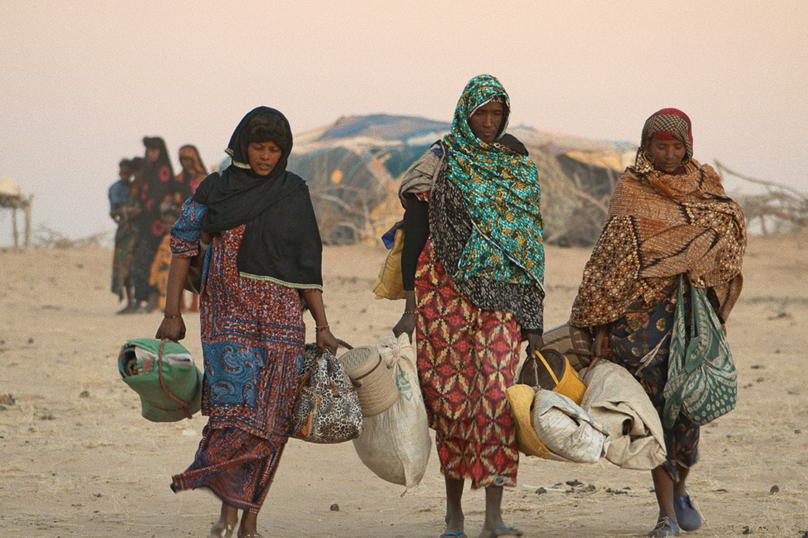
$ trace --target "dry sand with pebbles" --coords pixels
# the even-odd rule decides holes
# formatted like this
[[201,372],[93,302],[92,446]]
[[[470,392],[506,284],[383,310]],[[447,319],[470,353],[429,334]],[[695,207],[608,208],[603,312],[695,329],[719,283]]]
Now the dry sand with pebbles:
[[[179,423],[154,424],[140,417],[138,397],[118,377],[115,354],[126,339],[154,335],[160,314],[115,316],[119,305],[108,291],[110,251],[104,249],[0,251],[0,452],[0,537],[203,537],[216,517],[219,503],[203,491],[175,495],[168,487],[170,475],[183,470],[191,462],[205,419],[199,416]],[[808,236],[752,238],[745,264],[746,288],[729,323],[729,336],[739,372],[740,398],[738,409],[703,429],[701,462],[691,476],[691,493],[704,514],[705,526],[693,536],[806,536],[808,528],[808,392],[805,356],[808,321]],[[264,536],[356,537],[438,537],[442,528],[444,490],[434,451],[420,489],[401,497],[403,488],[383,482],[362,465],[350,444],[317,446],[293,440],[289,445],[258,523]],[[523,458],[517,487],[504,493],[505,520],[534,537],[643,536],[654,524],[656,511],[649,472],[623,471],[607,463],[585,466]],[[354,344],[370,344],[387,334],[402,310],[402,304],[374,300],[370,289],[384,254],[381,247],[355,246],[325,249],[326,303],[334,334]],[[566,320],[589,251],[550,247],[548,253],[546,320],[549,328]],[[483,520],[483,492],[466,492],[467,532],[475,537]],[[198,357],[200,352],[198,319],[188,315],[186,346]]]

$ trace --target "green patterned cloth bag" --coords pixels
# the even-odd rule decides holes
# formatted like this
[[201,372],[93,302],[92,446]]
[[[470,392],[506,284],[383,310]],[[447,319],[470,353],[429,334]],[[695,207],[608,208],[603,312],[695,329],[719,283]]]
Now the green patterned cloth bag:
[[666,427],[671,428],[680,412],[684,412],[695,424],[704,425],[727,413],[735,408],[737,393],[737,374],[727,340],[722,330],[720,321],[711,304],[704,289],[690,286],[691,331],[688,335],[683,297],[683,278],[680,274],[678,285],[678,297],[670,347],[668,378],[664,391],[666,401],[663,414],[663,422]]
[[129,339],[120,350],[118,358],[119,373],[124,381],[141,396],[142,417],[154,422],[171,422],[189,418],[201,409],[203,379],[203,372],[196,367],[191,353],[179,343],[148,338]]

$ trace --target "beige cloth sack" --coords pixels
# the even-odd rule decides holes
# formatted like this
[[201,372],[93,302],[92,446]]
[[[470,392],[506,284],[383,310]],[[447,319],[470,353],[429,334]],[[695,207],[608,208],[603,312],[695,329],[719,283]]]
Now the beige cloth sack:
[[588,387],[581,404],[582,408],[610,431],[611,439],[606,455],[607,460],[622,468],[644,470],[654,469],[665,461],[666,451],[662,425],[658,414],[641,385],[625,368],[606,360],[601,360],[588,372],[584,379]]
[[535,395],[532,408],[532,424],[539,438],[550,451],[570,462],[583,463],[595,463],[606,455],[609,444],[609,431],[567,396],[540,388]]
[[379,477],[389,482],[406,486],[408,491],[419,484],[425,473],[431,449],[431,438],[429,434],[427,415],[418,380],[414,348],[405,332],[397,339],[388,336],[378,347],[385,365],[393,370],[399,394],[397,401],[387,410],[375,416],[365,417],[362,434],[353,443],[360,460]]

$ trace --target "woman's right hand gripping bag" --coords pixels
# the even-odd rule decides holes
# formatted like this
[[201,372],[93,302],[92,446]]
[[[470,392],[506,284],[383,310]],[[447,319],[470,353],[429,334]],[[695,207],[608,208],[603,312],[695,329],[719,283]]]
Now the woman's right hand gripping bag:
[[352,441],[357,453],[362,462],[379,477],[389,482],[405,486],[409,490],[417,486],[425,474],[431,448],[431,442],[426,411],[419,385],[414,348],[404,332],[398,339],[389,336],[378,347],[384,364],[393,370],[400,395],[392,407],[377,415],[365,417],[363,430],[360,436]]

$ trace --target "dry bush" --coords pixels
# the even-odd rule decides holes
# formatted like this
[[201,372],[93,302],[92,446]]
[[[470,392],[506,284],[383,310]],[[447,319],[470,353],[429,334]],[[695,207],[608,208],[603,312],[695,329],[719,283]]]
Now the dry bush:
[[74,239],[68,238],[59,232],[42,225],[33,232],[32,243],[35,248],[74,249],[88,247],[95,247],[102,246],[109,238],[109,232],[103,232],[82,238]]

